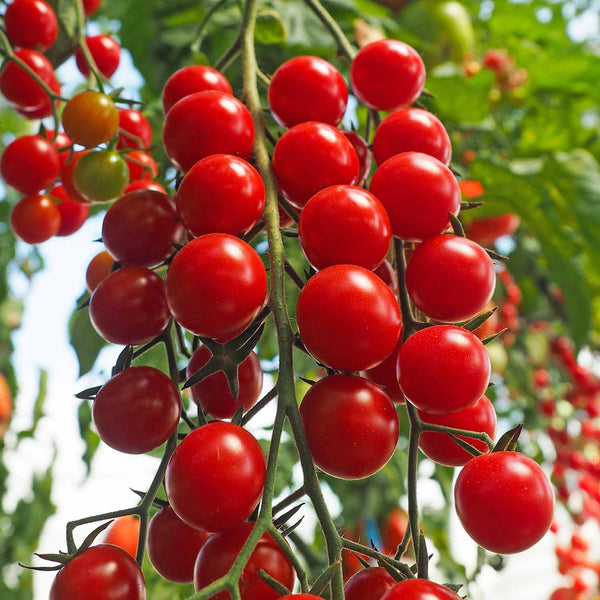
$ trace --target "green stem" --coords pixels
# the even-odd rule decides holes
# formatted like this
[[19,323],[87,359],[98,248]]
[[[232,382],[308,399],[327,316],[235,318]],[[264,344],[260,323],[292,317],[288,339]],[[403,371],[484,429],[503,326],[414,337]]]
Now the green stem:
[[484,442],[490,450],[494,448],[494,442],[490,436],[485,432],[479,432],[433,424],[428,423],[421,421],[420,428],[422,432],[436,432],[466,437],[476,439]]
[[208,11],[198,26],[198,27],[194,36],[195,39],[190,48],[192,52],[199,52],[202,40],[202,35],[204,30],[206,26],[217,11],[231,0],[218,0]]
[[97,65],[89,49],[85,36],[85,19],[86,19],[82,0],[78,0],[77,3],[78,40],[77,41],[85,61],[96,82],[100,92],[104,92],[103,78],[99,72]]
[[407,401],[406,406],[409,418],[410,426],[409,438],[408,469],[407,477],[408,481],[408,490],[409,518],[414,551],[415,557],[419,557],[420,534],[419,515],[417,486],[418,474],[418,463],[419,441],[421,430],[417,409]]
[[322,4],[319,0],[305,0],[306,4],[316,15],[335,40],[346,57],[350,60],[354,58],[356,51],[344,33],[335,20]]

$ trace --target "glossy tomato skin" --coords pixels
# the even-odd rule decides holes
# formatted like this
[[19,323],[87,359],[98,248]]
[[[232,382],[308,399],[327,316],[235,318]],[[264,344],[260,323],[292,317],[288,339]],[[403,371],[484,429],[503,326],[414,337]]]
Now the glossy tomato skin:
[[148,148],[152,143],[153,134],[151,125],[146,117],[140,111],[133,109],[119,109],[119,126],[120,130],[117,148]]
[[351,577],[346,584],[344,588],[345,600],[380,600],[384,595],[396,582],[390,574],[382,567],[375,567],[362,570]]
[[[33,109],[23,108],[16,106],[14,108],[21,116],[29,120],[40,120],[52,115],[52,103],[49,97],[47,95],[43,103],[40,107]],[[61,86],[57,79],[53,76],[48,83],[49,86],[53,93],[60,95],[61,91]],[[56,107],[58,107],[60,103],[59,99],[54,101]]]
[[[117,41],[109,35],[102,34],[100,35],[86,37],[85,41],[99,71],[104,77],[109,78],[116,72],[120,62],[120,54],[121,48]],[[76,50],[75,55],[77,67],[84,77],[89,77],[91,72],[87,63],[81,50]]]
[[397,370],[400,385],[407,398],[420,410],[433,414],[446,414],[464,410],[476,403],[485,393],[489,381],[491,369],[490,360],[485,347],[477,337],[465,329],[448,325],[441,325],[425,328],[415,333],[405,341],[399,352]]
[[111,255],[106,251],[102,251],[91,260],[86,270],[86,285],[89,292],[92,293],[100,283],[102,281],[111,273],[114,261]]
[[263,211],[265,202],[265,190],[263,182],[255,168],[243,159],[225,154],[214,154],[199,161],[190,169],[180,184],[176,196],[177,209],[185,227],[194,237],[209,233],[223,233],[238,235],[252,228],[259,220]]
[[89,16],[98,10],[103,0],[82,0],[85,14]]
[[271,111],[279,123],[288,128],[303,122],[316,121],[336,126],[340,123],[345,112],[348,96],[348,91],[344,79],[336,68],[326,60],[313,56],[297,56],[283,63],[274,73],[268,89],[268,98]]
[[150,190],[140,190],[123,195],[110,207],[105,216],[102,227],[102,239],[107,249],[117,262],[125,266],[130,265],[153,267],[161,263],[175,252],[174,244],[180,243],[183,235],[183,229],[177,218],[177,214],[173,205],[166,194]]
[[[293,588],[295,575],[292,565],[269,533],[264,533],[260,538],[243,571],[240,580],[240,588],[241,600],[275,600],[281,596],[262,580],[257,573],[262,569],[289,589]],[[235,528],[212,535],[203,546],[196,561],[194,572],[194,586],[197,591],[205,587],[228,572],[253,528],[253,523],[241,523]],[[230,596],[227,591],[211,596],[211,600],[229,600]]]
[[396,371],[398,356],[403,340],[403,326],[401,325],[398,341],[395,347],[385,360],[378,365],[370,369],[366,370],[363,374],[366,378],[380,386],[391,400],[395,403],[401,404],[405,402],[404,396],[398,382]]
[[89,214],[89,206],[72,201],[61,184],[53,188],[49,191],[49,195],[54,199],[58,200],[57,206],[61,216],[61,224],[56,236],[62,237],[71,235],[80,229],[87,218]]
[[147,179],[135,179],[128,184],[124,191],[124,195],[134,191],[143,190],[150,190],[162,193],[167,194],[166,189],[155,181],[151,181]]
[[[496,432],[497,417],[493,406],[486,396],[484,396],[472,406],[462,411],[450,414],[434,415],[419,411],[419,415],[424,423],[436,424],[454,428],[487,433],[493,440]],[[462,466],[474,457],[457,444],[448,434],[435,432],[424,432],[420,434],[419,445],[424,454],[435,462],[448,466]],[[488,452],[488,447],[485,442],[464,436],[458,436],[482,452]]]
[[178,516],[190,526],[203,528],[209,531],[222,531],[238,525],[248,517],[257,505],[263,489],[266,469],[265,459],[260,444],[251,434],[241,427],[231,423],[214,421],[192,431],[180,444],[170,459],[165,478],[166,489],[170,504]]
[[395,584],[380,600],[460,600],[460,597],[454,592],[448,588],[430,581],[421,579],[409,579]]
[[83,204],[91,204],[88,200],[77,191],[73,178],[77,164],[82,157],[90,151],[85,150],[83,151],[74,153],[65,164],[61,173],[61,182],[65,191],[71,200]]
[[373,140],[373,155],[377,164],[380,165],[388,159],[397,154],[410,151],[415,151],[430,155],[446,165],[450,162],[452,151],[450,139],[446,130],[438,118],[428,111],[417,108],[406,108],[397,111],[385,118],[376,130]]
[[73,172],[73,182],[77,192],[90,202],[99,203],[110,201],[120,196],[123,192],[129,179],[127,164],[119,153],[109,150],[100,150],[87,153],[78,160]]
[[60,212],[56,204],[47,195],[37,195],[33,194],[21,198],[14,207],[11,213],[11,226],[16,236],[25,242],[31,244],[38,244],[43,242],[55,235],[59,231],[61,222]]
[[379,267],[378,267],[373,271],[390,289],[394,295],[398,295],[398,279],[396,271],[392,266],[388,260],[384,260]]
[[391,239],[391,227],[387,213],[377,198],[362,188],[346,185],[339,185],[326,188],[313,196],[307,203],[301,213],[298,228],[300,244],[309,261],[317,270],[336,264],[353,264],[372,270],[379,266],[387,254]]
[[158,175],[158,167],[156,162],[151,155],[144,151],[134,150],[124,156],[129,172],[129,180],[150,180],[154,178]]
[[124,345],[138,345],[149,341],[161,333],[168,324],[170,317],[165,297],[162,278],[146,268],[132,266],[123,268],[110,274],[96,288],[90,301],[90,316],[92,323],[100,335],[112,343]]
[[312,594],[290,594],[292,595],[288,595],[281,597],[281,600],[324,600],[320,597],[318,597]]
[[191,94],[178,101],[166,114],[163,130],[163,144],[168,157],[175,166],[183,171],[188,171],[197,161],[210,155],[222,153],[236,155],[246,160],[252,153],[254,140],[254,123],[251,115],[243,103],[229,94],[213,90]]
[[350,69],[350,79],[352,87],[359,100],[368,106],[380,110],[391,111],[411,105],[419,96],[423,89],[425,81],[425,67],[419,54],[410,46],[397,40],[386,39],[373,42],[362,48],[353,60]]
[[102,143],[110,141],[117,131],[119,120],[119,113],[112,99],[106,95],[96,91],[85,91],[71,98],[67,103],[62,114],[62,122],[66,135],[74,142],[86,147],[94,147]]
[[357,185],[362,185],[368,177],[371,171],[372,157],[371,151],[368,144],[364,138],[354,131],[346,130],[341,130],[344,135],[352,145],[357,155],[359,162],[359,172],[357,180]]
[[457,479],[454,492],[456,511],[465,530],[480,546],[492,552],[511,554],[524,551],[539,541],[549,529],[554,515],[554,494],[549,480],[538,464],[527,456],[514,452],[491,452],[474,458],[465,465]]
[[146,596],[144,579],[140,569],[134,559],[124,549],[108,544],[102,544],[89,548],[68,562],[58,573],[51,587],[49,600],[106,600],[109,593],[111,600],[145,600]]
[[299,331],[305,347],[319,362],[338,370],[359,371],[371,368],[384,360],[393,350],[399,337],[401,326],[401,319],[397,300],[384,282],[370,271],[354,265],[337,265],[327,268],[311,277],[300,293],[297,304],[296,314]]
[[390,511],[381,528],[381,536],[385,551],[391,555],[395,555],[399,546],[402,542],[409,523],[409,517],[406,511],[399,507],[395,507]]
[[295,206],[302,207],[317,192],[329,186],[340,184],[352,185],[357,181],[359,172],[358,157],[352,145],[340,131],[324,123],[306,122],[293,127],[280,138],[275,147],[272,162],[272,167],[280,189]]
[[450,170],[438,160],[426,154],[415,152],[407,152],[394,156],[383,163],[376,171],[371,182],[370,190],[380,201],[388,213],[394,235],[405,240],[422,240],[441,233],[449,226],[449,214],[458,215],[461,204],[461,194],[456,179]]
[[238,238],[225,234],[214,233],[199,237],[185,245],[172,262],[165,278],[165,287],[169,306],[174,317],[182,326],[200,337],[225,338],[244,329],[258,314],[265,302],[267,294],[267,278],[265,268],[259,256],[253,248]]
[[309,389],[301,403],[300,410],[305,432],[315,464],[322,470],[332,476],[349,480],[362,479],[372,475],[384,467],[391,457],[397,444],[399,428],[397,415],[394,406],[381,388],[360,376],[334,375],[320,380]]
[[50,130],[46,129],[42,135],[50,142],[57,151],[60,165],[60,173],[63,170],[70,153],[66,150],[61,152],[59,150],[66,148],[72,145],[72,141],[62,132],[59,132],[55,137],[54,130]]
[[58,24],[55,13],[51,6],[42,0],[15,0],[7,7],[4,17],[5,30],[13,46],[24,48],[36,48],[44,50],[53,45],[58,34]]
[[492,260],[482,247],[472,241],[462,237],[453,235],[438,235],[425,240],[414,251],[409,259],[406,271],[406,283],[409,294],[416,307],[433,320],[454,323],[469,320],[481,312],[490,300],[494,292],[496,277]]
[[467,237],[479,244],[486,246],[493,244],[499,237],[506,235],[511,235],[519,228],[521,220],[519,216],[511,213],[506,213],[502,215],[478,218],[474,219],[469,225],[466,230]]
[[140,527],[140,522],[138,518],[132,515],[127,515],[116,519],[108,528],[104,537],[104,543],[117,546],[123,549],[130,555],[135,558],[137,550]]

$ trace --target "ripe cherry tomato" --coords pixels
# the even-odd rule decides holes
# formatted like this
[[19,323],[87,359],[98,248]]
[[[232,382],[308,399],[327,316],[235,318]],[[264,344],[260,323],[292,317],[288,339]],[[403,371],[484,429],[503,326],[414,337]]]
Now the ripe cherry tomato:
[[515,67],[515,60],[507,54],[506,51],[497,49],[492,49],[485,52],[482,61],[484,67],[494,72],[498,75],[503,75]]
[[57,206],[61,216],[61,224],[56,236],[62,237],[71,235],[80,229],[83,224],[86,220],[89,214],[89,206],[72,201],[65,191],[63,185],[58,185],[51,189],[47,195],[58,201]]
[[539,465],[529,457],[515,452],[491,452],[474,458],[468,462],[459,474],[454,491],[456,510],[460,520],[467,533],[481,546],[491,552],[510,554],[524,551],[539,541],[549,529],[554,515],[554,494],[549,480]]
[[266,468],[265,460],[261,446],[254,437],[240,426],[230,423],[215,421],[191,431],[180,444],[172,456],[166,471],[165,483],[170,504],[178,516],[189,525],[211,531],[224,531],[242,523],[252,512],[257,505],[263,490]]
[[391,228],[387,214],[380,202],[371,194],[361,188],[345,185],[327,187],[313,196],[307,203],[301,213],[298,228],[300,244],[309,261],[317,270],[336,264],[349,264],[358,265],[370,270],[375,269],[384,259],[388,251],[391,239]]
[[307,438],[315,464],[322,470],[332,476],[349,480],[362,479],[370,476],[382,469],[391,457],[397,444],[399,427],[397,415],[393,405],[382,389],[362,377],[343,375],[333,375],[320,380],[310,388],[299,407]]
[[[295,581],[295,573],[291,564],[288,559],[272,537],[268,533],[264,533],[260,538],[243,571],[240,581],[240,588],[241,600],[275,600],[281,596],[261,579],[258,574],[259,570],[264,570],[272,577],[284,585],[287,589],[292,589]],[[201,549],[195,564],[194,585],[197,592],[228,572],[253,528],[253,523],[242,523],[233,529],[212,535]],[[211,600],[227,600],[231,597],[227,591],[211,596]]]
[[437,117],[428,111],[417,108],[406,108],[395,112],[385,118],[376,130],[373,140],[373,154],[378,166],[391,157],[404,152],[415,151],[430,155],[448,166],[452,153],[451,143],[447,132],[443,125]]
[[336,265],[325,269],[311,277],[300,293],[297,305],[296,314],[299,331],[305,347],[317,360],[337,370],[360,371],[373,367],[383,361],[393,350],[399,337],[401,326],[401,319],[397,300],[383,281],[371,272],[361,267],[349,265]]
[[168,79],[162,93],[162,102],[165,115],[175,103],[185,97],[200,92],[213,90],[221,92],[226,94],[233,95],[232,89],[226,78],[218,71],[208,66],[202,65],[191,65],[178,70]]
[[154,178],[158,175],[158,167],[156,161],[148,153],[136,150],[135,150],[123,155],[127,164],[129,173],[129,180],[150,180]]
[[[45,96],[45,99],[43,103],[40,107],[34,109],[24,108],[17,106],[13,107],[20,115],[29,120],[40,120],[52,115],[52,102],[49,96]],[[48,83],[49,87],[54,94],[60,95],[61,91],[61,87],[59,81],[53,75]],[[54,100],[55,107],[58,109],[60,104],[60,100]]]
[[176,196],[177,209],[185,227],[194,237],[209,233],[224,233],[238,235],[250,229],[258,222],[264,209],[265,197],[265,189],[262,179],[254,167],[242,159],[226,154],[215,154],[198,161],[188,172],[179,186]]
[[229,94],[212,90],[192,94],[178,101],[166,114],[163,130],[163,143],[166,153],[173,164],[182,171],[187,171],[199,160],[209,155],[222,153],[236,155],[246,159],[252,154],[254,139],[254,125],[251,114],[241,102]]
[[[99,72],[105,77],[109,78],[114,74],[118,67],[120,62],[120,46],[116,40],[108,35],[103,34],[99,35],[86,37],[85,41]],[[91,71],[81,50],[80,49],[75,52],[76,64],[80,72],[86,77],[90,76]]]
[[119,264],[153,267],[161,263],[175,252],[174,245],[181,241],[184,230],[178,221],[175,208],[166,195],[152,190],[139,190],[122,196],[110,207],[105,216],[102,227],[102,239],[107,249]]
[[82,0],[85,14],[89,16],[98,10],[103,0]]
[[25,242],[31,244],[38,244],[43,242],[55,235],[59,231],[61,222],[60,212],[56,204],[47,195],[37,195],[33,194],[24,197],[17,202],[11,213],[11,226],[16,236]]
[[269,86],[268,93],[269,104],[274,117],[284,126],[288,128],[303,122],[316,121],[336,126],[340,123],[345,112],[348,96],[347,86],[342,76],[336,68],[326,60],[313,56],[297,56],[283,63],[274,73]]
[[141,570],[133,558],[123,549],[113,545],[102,544],[89,548],[68,562],[58,573],[51,587],[49,600],[106,600],[109,593],[111,600],[145,600],[146,596],[144,580]]
[[0,372],[0,439],[3,437],[9,427],[13,409],[12,395],[6,378]]
[[403,327],[401,323],[400,333],[398,341],[394,349],[383,362],[373,368],[366,370],[363,374],[366,378],[380,386],[391,400],[395,403],[401,404],[405,402],[404,395],[399,385],[396,373],[396,367],[399,353],[403,340]]
[[62,122],[66,135],[75,143],[88,147],[94,147],[102,143],[110,141],[117,131],[119,123],[119,113],[112,99],[106,95],[96,91],[85,91],[71,98],[67,103],[62,114]]
[[91,260],[86,271],[86,283],[88,291],[92,293],[100,283],[111,273],[114,261],[111,255],[106,251],[102,251]]
[[421,579],[409,579],[395,584],[380,600],[461,600],[457,594],[448,588],[430,581]]
[[373,271],[375,275],[382,279],[390,289],[394,295],[398,295],[398,279],[396,271],[392,266],[388,260],[384,260],[379,267],[378,267]]
[[112,343],[124,345],[138,345],[149,341],[161,333],[168,324],[170,316],[165,297],[162,279],[155,273],[145,268],[132,266],[123,268],[110,274],[96,288],[90,300],[90,317],[94,326],[100,335]]
[[288,595],[281,597],[281,600],[323,600],[322,598],[311,594],[290,594],[292,595]]
[[58,34],[58,25],[55,13],[51,6],[42,0],[15,0],[7,6],[4,18],[5,30],[13,46],[24,48],[36,48],[45,50],[54,44]]
[[247,327],[263,307],[267,293],[267,280],[265,267],[256,251],[242,240],[226,234],[207,234],[189,242],[174,258],[165,277],[165,287],[169,306],[174,317],[181,325],[196,335],[215,338],[224,338],[240,331]]
[[357,181],[359,172],[358,158],[352,145],[340,131],[324,123],[308,122],[294,126],[280,138],[275,147],[272,162],[273,170],[281,190],[295,206],[301,207],[317,192],[331,185],[344,184],[352,185]]
[[375,567],[362,570],[351,577],[345,585],[344,590],[345,600],[380,600],[384,595],[396,582],[390,574],[382,567]]
[[475,199],[484,195],[485,191],[482,185],[479,181],[473,180],[462,180],[459,184],[460,189],[463,196],[468,200]]
[[140,527],[140,522],[138,518],[132,515],[127,515],[116,519],[108,528],[104,537],[104,543],[111,544],[119,547],[135,558],[137,550]]
[[423,89],[425,81],[425,67],[419,54],[410,46],[398,40],[385,39],[373,42],[362,48],[353,60],[350,69],[350,79],[353,90],[360,101],[369,106],[378,110],[392,111],[411,105],[420,95]]
[[359,172],[357,180],[357,185],[362,185],[369,175],[371,170],[371,162],[372,164],[371,152],[368,144],[364,138],[360,136],[357,132],[348,130],[341,130],[344,135],[352,145],[357,155],[359,162]]
[[391,555],[395,555],[399,546],[403,540],[409,521],[408,513],[400,507],[394,507],[389,513],[382,526],[381,531],[382,540],[385,550]]
[[128,165],[118,152],[107,150],[98,150],[87,153],[78,160],[73,172],[73,182],[78,193],[91,202],[108,202],[120,196],[123,192],[129,179]]
[[85,150],[83,151],[74,153],[65,164],[61,174],[61,182],[65,191],[71,200],[83,204],[91,204],[88,200],[77,191],[73,179],[74,172],[78,162],[83,156],[90,151]]
[[132,109],[119,109],[119,126],[120,130],[117,148],[147,148],[151,145],[153,136],[151,124],[140,111]]
[[148,556],[153,566],[159,574],[170,581],[177,583],[192,583],[194,574],[194,565],[199,551],[211,534],[205,530],[191,527],[179,518],[170,506],[165,506],[156,513],[149,523],[148,534]]
[[446,414],[464,410],[477,402],[484,394],[488,385],[491,371],[490,360],[485,347],[477,337],[465,329],[448,325],[441,325],[425,328],[415,333],[406,340],[399,351],[397,370],[400,386],[411,403],[419,409],[432,414]]
[[415,152],[407,152],[392,157],[383,163],[376,171],[371,182],[370,190],[380,201],[388,213],[394,235],[405,240],[421,240],[439,234],[449,226],[449,213],[458,215],[461,203],[461,196],[457,181],[451,171],[436,159],[426,154]]
[[60,132],[54,137],[54,130],[46,130],[42,134],[53,146],[57,150],[60,166],[60,172],[62,173],[70,153],[66,150],[61,152],[60,149],[71,147],[72,142],[64,133]]
[[519,216],[511,213],[506,213],[502,215],[478,218],[474,219],[468,226],[466,231],[467,237],[480,244],[486,246],[493,244],[499,237],[506,235],[511,235],[519,228],[521,220]]
[[124,195],[134,191],[143,190],[150,190],[159,192],[164,194],[168,194],[165,188],[156,182],[145,179],[137,179],[132,181],[127,186],[124,191]]

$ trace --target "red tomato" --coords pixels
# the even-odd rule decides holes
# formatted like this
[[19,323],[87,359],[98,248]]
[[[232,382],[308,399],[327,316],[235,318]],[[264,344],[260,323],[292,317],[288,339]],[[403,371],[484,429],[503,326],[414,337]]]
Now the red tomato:
[[63,185],[59,185],[49,190],[49,195],[54,199],[58,200],[57,206],[61,216],[61,222],[60,227],[56,235],[60,237],[71,235],[80,229],[87,218],[89,214],[89,206],[72,201],[65,191]]
[[467,200],[472,200],[482,196],[484,193],[484,189],[481,183],[477,181],[473,180],[464,180],[458,183],[462,194]]
[[119,126],[120,130],[117,148],[121,149],[126,148],[147,148],[151,145],[153,136],[151,124],[140,111],[132,109],[119,109]]
[[60,212],[56,204],[47,195],[37,195],[33,194],[21,198],[14,207],[11,213],[11,226],[16,236],[25,242],[31,244],[38,244],[43,242],[56,235],[60,228],[61,222],[61,217]]
[[64,166],[61,173],[61,182],[65,191],[71,200],[83,204],[90,204],[90,202],[82,195],[76,189],[73,178],[74,172],[78,162],[88,152],[86,149],[85,151],[77,152],[73,154],[68,162]]
[[382,541],[385,549],[390,555],[395,555],[398,547],[403,540],[409,521],[408,513],[403,509],[396,507],[391,510],[382,526],[381,531]]
[[340,131],[324,123],[308,122],[294,126],[280,138],[275,147],[272,162],[273,171],[281,190],[295,206],[301,207],[317,192],[329,186],[339,184],[353,184],[358,180],[359,168],[358,157],[352,145]]
[[498,75],[504,75],[515,67],[514,59],[508,55],[506,51],[497,49],[492,49],[485,52],[482,61],[484,67],[494,72]]
[[9,427],[13,409],[12,395],[6,378],[0,372],[0,439],[3,437]]
[[348,96],[348,91],[344,79],[337,69],[326,60],[313,56],[298,56],[284,62],[274,73],[268,89],[268,100],[272,113],[279,123],[288,128],[303,122],[316,121],[336,126],[340,123],[345,112]]
[[165,188],[156,182],[145,179],[137,179],[130,182],[125,189],[123,194],[127,194],[134,191],[143,190],[150,190],[159,192],[164,194],[168,194]]
[[265,202],[265,188],[260,175],[252,165],[240,158],[225,154],[215,154],[198,161],[188,172],[177,189],[176,200],[178,212],[185,227],[194,237],[209,233],[224,233],[238,235],[252,228],[261,217]]
[[552,593],[550,600],[583,600],[580,593],[576,589],[572,588],[564,588],[559,588]]
[[135,559],[137,550],[140,527],[140,522],[138,518],[132,515],[128,515],[116,519],[108,528],[104,537],[104,543],[117,546],[123,549]]
[[241,102],[229,94],[212,90],[192,94],[178,101],[166,114],[163,130],[163,144],[167,155],[173,164],[182,171],[187,171],[199,160],[209,155],[222,153],[236,155],[246,160],[252,153],[254,141],[254,124],[251,114]]
[[114,260],[107,251],[102,251],[91,260],[86,271],[86,283],[88,291],[92,293],[96,288],[110,273],[114,264]]
[[382,279],[390,289],[394,295],[397,295],[399,290],[398,285],[398,279],[396,271],[388,261],[384,260],[379,267],[378,267],[373,271],[375,275]]
[[357,155],[359,162],[359,172],[357,180],[357,185],[362,185],[368,177],[370,173],[372,160],[369,145],[357,132],[348,130],[341,130],[344,135],[352,145]]
[[467,237],[480,244],[487,246],[492,244],[500,237],[506,235],[511,235],[519,228],[521,220],[519,216],[511,213],[507,213],[497,216],[485,217],[474,219],[469,225],[466,230]]
[[322,598],[311,594],[290,594],[292,595],[288,595],[281,597],[281,600],[289,600],[293,599],[298,600],[323,600]]
[[395,584],[382,598],[382,600],[461,600],[457,594],[448,588],[430,581],[421,579],[409,579]]
[[61,149],[70,147],[73,143],[63,132],[59,132],[54,139],[54,130],[46,130],[42,134],[46,139],[52,143],[53,147],[57,150],[60,164],[60,172],[62,173],[70,153],[68,150],[60,151]]
[[485,347],[477,337],[465,329],[448,325],[439,325],[425,328],[413,334],[405,341],[400,350],[398,359],[397,370],[400,386],[411,403],[419,409],[432,414],[444,414],[458,412],[472,406],[484,395],[489,381],[491,369],[490,360]]
[[150,180],[155,178],[158,174],[158,167],[156,161],[148,153],[136,150],[134,150],[124,155],[129,171],[129,181],[140,180]]
[[389,589],[396,583],[392,576],[382,567],[375,567],[362,570],[351,577],[345,585],[344,590],[345,600],[380,600]]
[[246,328],[263,307],[267,294],[267,278],[265,268],[259,256],[253,248],[241,240],[230,235],[214,233],[202,236],[188,243],[174,258],[165,277],[165,287],[169,306],[174,317],[181,325],[196,335],[215,338],[225,338]]
[[313,196],[307,203],[301,213],[298,228],[300,244],[309,261],[317,270],[336,264],[351,264],[358,265],[370,270],[375,269],[384,259],[389,249],[391,238],[391,227],[387,213],[377,198],[362,188],[345,185],[327,187]]
[[[120,54],[121,48],[117,41],[109,35],[102,34],[100,35],[86,37],[85,41],[99,72],[105,77],[109,78],[114,74],[118,67],[120,62]],[[79,48],[75,53],[76,63],[78,69],[85,77],[89,77],[91,72],[82,52]]]
[[363,376],[383,388],[388,397],[395,403],[401,404],[405,402],[405,398],[399,385],[396,373],[396,367],[400,348],[403,342],[403,327],[401,323],[400,333],[398,341],[395,347],[385,360],[378,365],[363,372]]
[[84,11],[87,17],[97,11],[103,0],[82,0]]
[[431,156],[416,152],[408,152],[391,157],[376,170],[371,183],[370,190],[382,203],[389,215],[394,235],[405,240],[422,240],[441,233],[449,226],[449,213],[458,215],[461,204],[461,196],[456,178],[446,166]]
[[414,48],[398,40],[385,39],[373,42],[362,48],[353,60],[350,69],[350,80],[354,92],[360,101],[369,106],[378,110],[392,111],[411,105],[420,95],[423,89],[425,81],[425,67],[421,58]]
[[103,93],[92,91],[85,91],[72,97],[66,104],[62,114],[62,122],[66,135],[77,144],[91,148],[103,143],[110,141],[117,132],[119,120],[119,113],[112,99]]
[[252,512],[258,504],[264,485],[266,466],[262,448],[256,439],[242,427],[231,423],[215,421],[196,429],[186,436],[172,455],[166,472],[165,483],[170,504],[178,516],[189,525],[211,531],[224,531],[242,523]]
[[296,314],[299,331],[305,347],[319,362],[337,370],[360,371],[370,368],[382,362],[392,351],[399,337],[401,326],[401,319],[397,300],[383,281],[371,272],[361,267],[349,265],[336,265],[325,269],[311,277],[300,293],[297,304]]
[[58,35],[58,24],[55,13],[51,6],[42,0],[14,0],[6,9],[4,16],[4,24],[6,32],[13,46],[24,48],[36,48],[44,50],[53,45]]
[[491,552],[510,554],[524,551],[539,541],[549,529],[554,515],[554,494],[549,480],[539,465],[529,457],[515,452],[494,452],[476,457],[468,462],[458,476],[454,491],[456,510],[460,520],[467,533],[481,546]]
[[[47,96],[41,106],[35,109],[23,108],[16,106],[14,108],[20,115],[29,120],[40,120],[52,115],[52,100]],[[54,94],[60,95],[61,91],[61,87],[59,81],[53,76],[48,84],[48,85]],[[54,103],[57,110],[60,104],[60,100],[55,100]]]

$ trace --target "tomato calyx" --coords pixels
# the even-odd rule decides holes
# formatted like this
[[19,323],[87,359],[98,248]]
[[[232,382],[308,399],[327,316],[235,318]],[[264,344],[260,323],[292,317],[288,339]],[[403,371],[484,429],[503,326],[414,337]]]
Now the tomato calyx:
[[525,424],[521,423],[514,428],[502,435],[494,447],[492,452],[504,452],[502,451],[514,452],[516,448],[518,440]]

